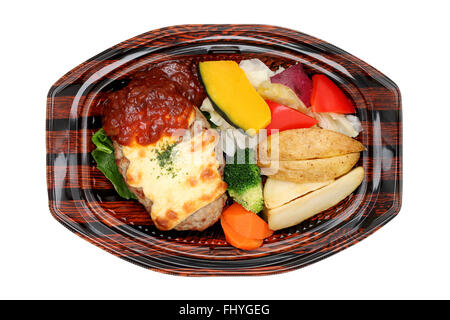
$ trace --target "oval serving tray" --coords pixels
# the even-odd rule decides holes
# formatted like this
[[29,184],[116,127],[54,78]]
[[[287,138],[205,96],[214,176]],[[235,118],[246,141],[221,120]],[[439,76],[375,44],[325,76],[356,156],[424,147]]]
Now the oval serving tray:
[[[50,212],[59,222],[86,240],[123,259],[156,271],[172,274],[190,276],[239,275],[265,275],[289,271],[308,265],[338,252],[368,236],[393,218],[400,211],[402,178],[402,132],[400,91],[393,82],[374,68],[346,52],[323,41],[296,31],[267,25],[181,25],[151,31],[123,42],[91,58],[66,74],[51,87],[47,99],[46,143],[47,147],[47,180]],[[178,231],[162,232],[155,228],[148,214],[138,202],[120,199],[109,182],[97,168],[90,154],[94,147],[91,141],[92,134],[101,127],[101,109],[98,105],[103,93],[120,89],[126,85],[131,74],[154,63],[172,59],[189,59],[194,61],[228,59],[238,60],[258,57],[273,69],[301,62],[309,74],[322,73],[330,77],[353,100],[364,129],[358,138],[368,149],[362,153],[359,165],[364,166],[366,174],[363,182],[355,192],[336,206],[296,226],[275,232],[258,250],[243,251],[227,245],[219,223],[202,232]]]

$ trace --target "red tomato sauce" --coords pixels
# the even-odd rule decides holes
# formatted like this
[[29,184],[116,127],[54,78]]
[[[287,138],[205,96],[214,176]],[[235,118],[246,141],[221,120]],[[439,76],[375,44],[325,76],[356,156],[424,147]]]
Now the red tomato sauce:
[[127,86],[120,90],[109,94],[103,105],[103,127],[107,135],[122,145],[130,145],[134,140],[141,145],[147,145],[157,142],[163,135],[169,135],[177,129],[187,129],[189,125],[189,118],[195,106],[199,106],[206,95],[199,81],[196,67],[193,63],[180,61],[169,61],[157,65],[134,75]]

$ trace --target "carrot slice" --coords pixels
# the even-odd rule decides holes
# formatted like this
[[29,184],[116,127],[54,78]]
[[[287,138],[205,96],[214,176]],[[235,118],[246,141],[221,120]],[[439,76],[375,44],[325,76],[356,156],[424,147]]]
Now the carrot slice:
[[272,235],[274,231],[269,228],[267,223],[255,213],[248,211],[239,204],[235,203],[230,206],[222,213],[222,217],[230,227],[234,229],[237,233],[246,238],[257,239],[264,239]]
[[237,233],[224,219],[222,215],[220,219],[223,231],[224,231],[227,242],[233,246],[234,247],[245,250],[252,250],[258,248],[262,245],[263,241],[262,239],[254,239],[246,238]]

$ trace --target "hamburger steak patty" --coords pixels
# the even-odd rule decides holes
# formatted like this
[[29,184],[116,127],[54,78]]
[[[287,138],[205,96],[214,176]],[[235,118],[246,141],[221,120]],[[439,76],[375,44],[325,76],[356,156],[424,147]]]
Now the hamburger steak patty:
[[[218,221],[227,199],[226,192],[224,194],[212,202],[196,211],[176,226],[173,228],[176,230],[189,230],[202,231],[211,226]],[[116,162],[119,171],[131,192],[135,194],[139,201],[150,214],[153,201],[146,197],[142,189],[133,187],[128,184],[126,172],[127,173],[129,161],[123,154],[121,145],[113,140],[115,153]],[[195,121],[200,121],[203,128],[210,128],[209,123],[200,111],[195,107],[196,117]],[[222,158],[222,154],[217,154],[217,156],[221,165],[219,169],[221,175],[223,175],[223,171],[224,163]],[[193,130],[193,125],[188,129]]]

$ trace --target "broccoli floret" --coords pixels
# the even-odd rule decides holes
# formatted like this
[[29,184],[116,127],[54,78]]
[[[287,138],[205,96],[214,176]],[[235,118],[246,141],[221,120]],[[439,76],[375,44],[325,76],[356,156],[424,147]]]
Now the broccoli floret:
[[247,148],[243,150],[238,149],[233,158],[227,160],[224,170],[224,179],[228,186],[227,190],[229,194],[236,202],[240,204],[246,209],[255,213],[260,212],[263,208],[263,197],[262,180],[259,167],[256,164],[254,153],[252,149]]

